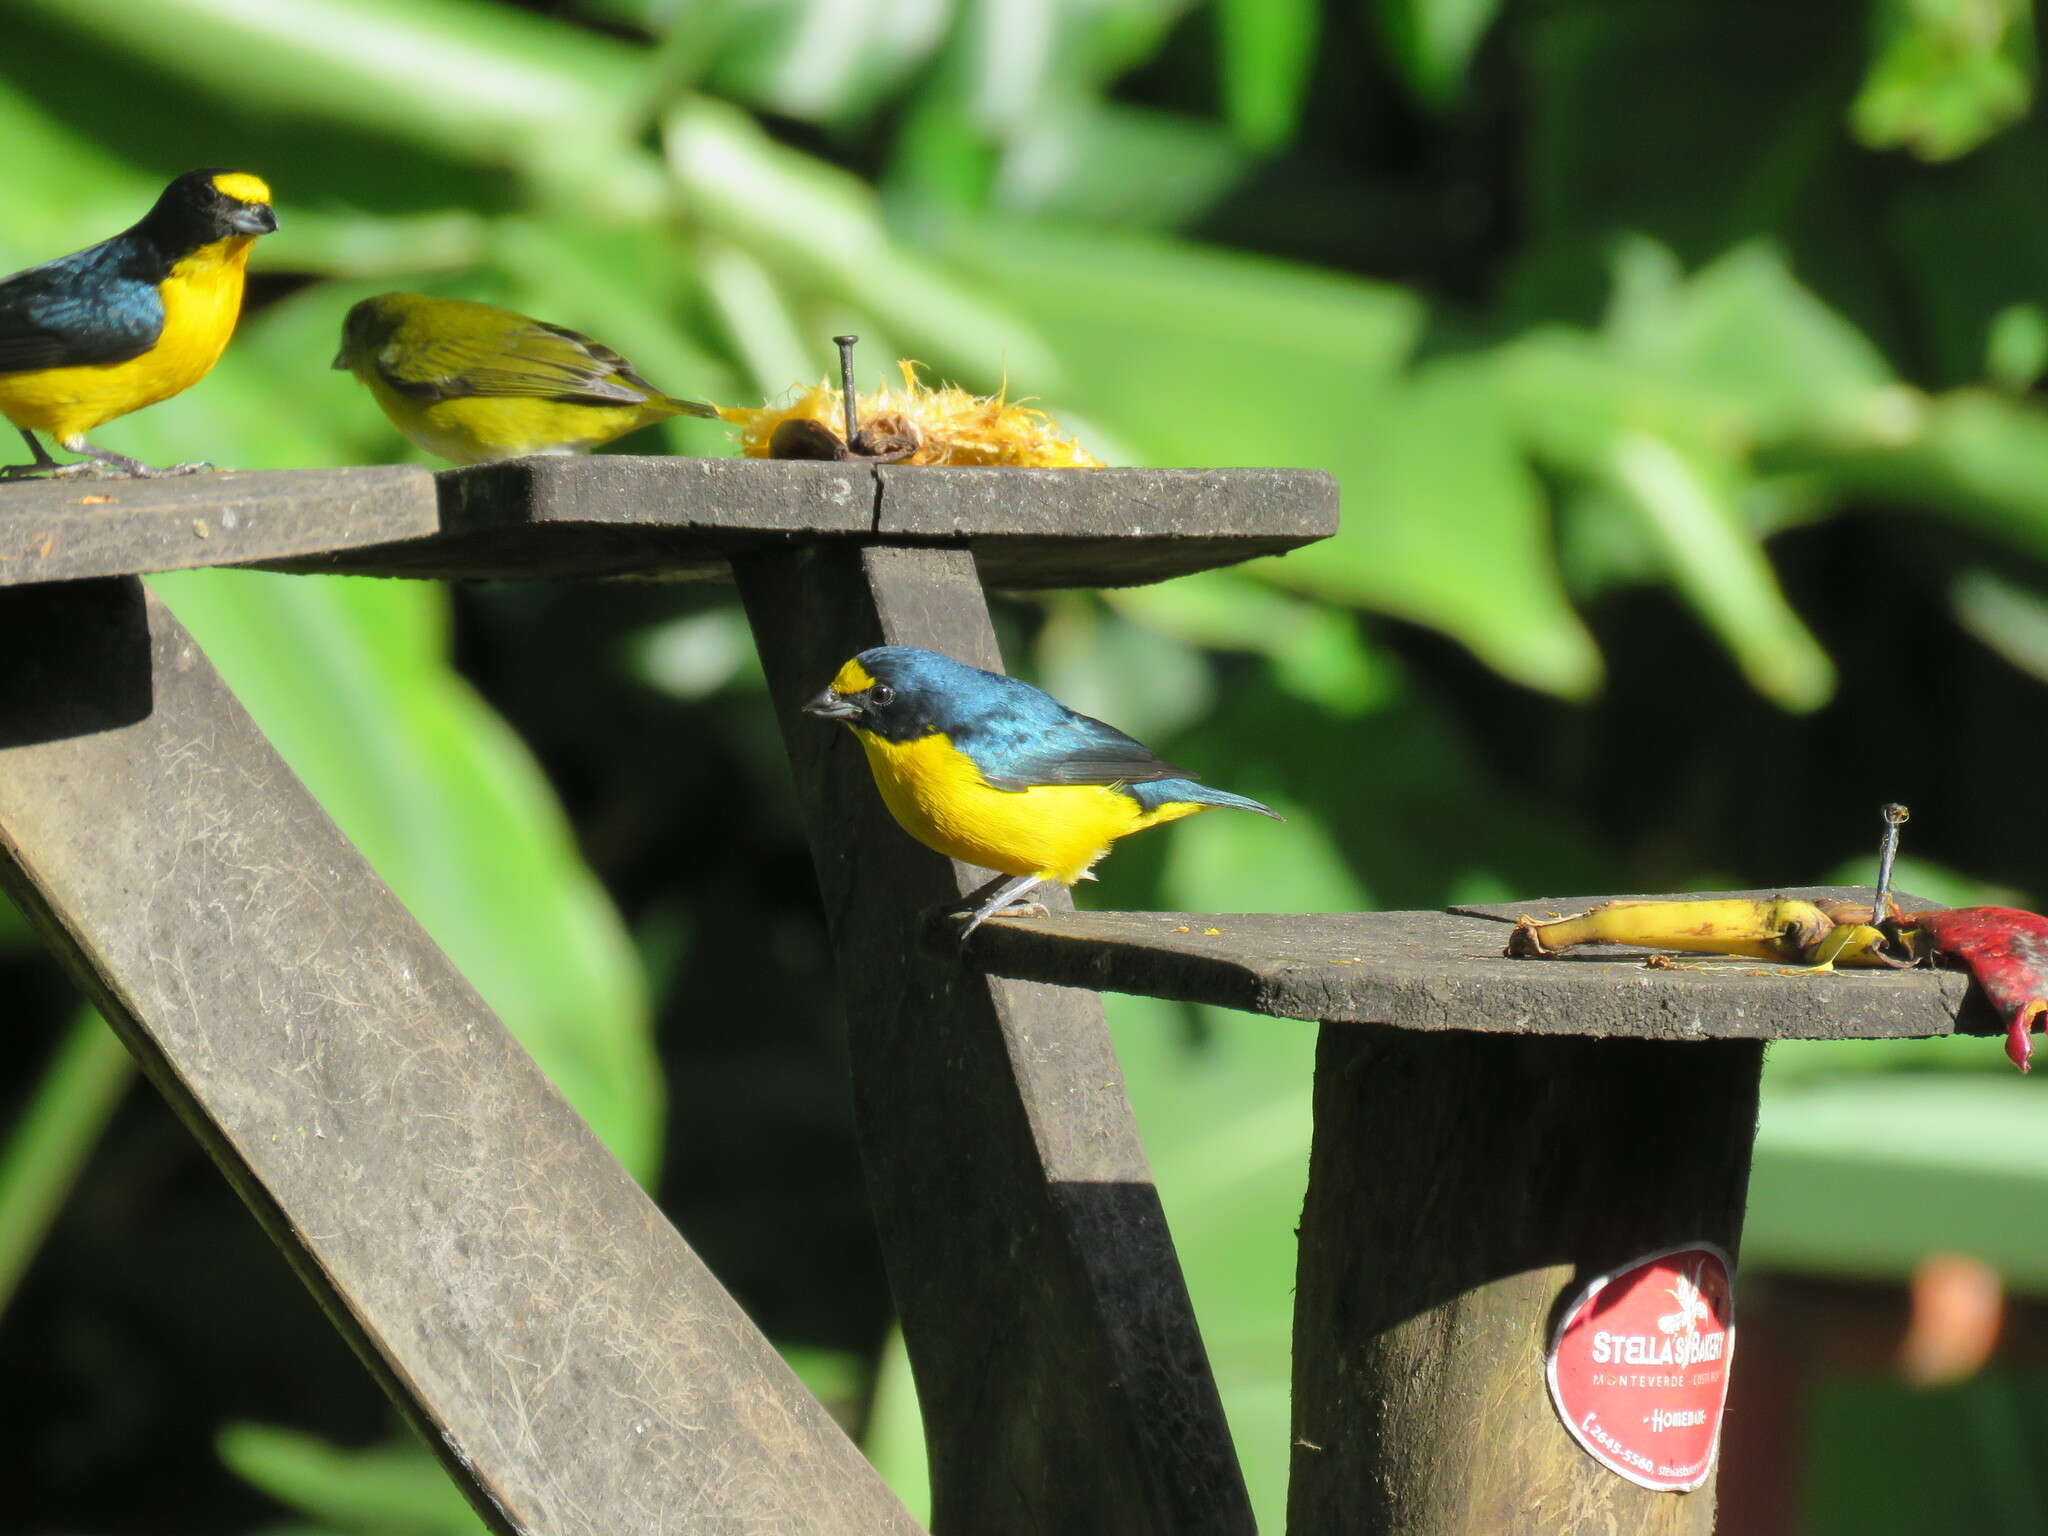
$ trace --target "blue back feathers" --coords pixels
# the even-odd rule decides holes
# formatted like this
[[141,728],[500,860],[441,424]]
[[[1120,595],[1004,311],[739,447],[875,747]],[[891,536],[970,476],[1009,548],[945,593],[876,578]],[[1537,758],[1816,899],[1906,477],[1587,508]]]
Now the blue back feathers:
[[125,361],[146,352],[161,335],[165,315],[158,287],[169,266],[153,245],[130,231],[82,251],[37,266],[0,281],[0,373]]
[[1277,814],[1255,800],[1198,784],[1187,770],[1159,760],[1146,746],[1106,723],[1071,710],[1042,690],[1018,679],[976,668],[935,652],[913,647],[883,646],[861,652],[856,661],[894,696],[885,707],[869,705],[861,726],[889,739],[914,740],[939,732],[977,764],[987,782],[998,789],[1017,790],[1044,785],[1118,785],[1149,810],[1168,803],[1191,803],[1249,810],[1277,818]]

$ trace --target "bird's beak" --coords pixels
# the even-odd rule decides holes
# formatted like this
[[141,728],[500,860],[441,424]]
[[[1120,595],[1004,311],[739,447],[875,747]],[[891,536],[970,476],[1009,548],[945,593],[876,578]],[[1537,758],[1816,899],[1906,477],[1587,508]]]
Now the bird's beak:
[[828,688],[806,702],[802,707],[803,712],[820,718],[836,720],[848,720],[856,717],[860,712],[858,706],[848,699]]
[[251,235],[259,235],[275,232],[279,226],[274,211],[267,204],[251,203],[237,208],[229,218],[230,225],[238,232]]
[[347,370],[350,366],[345,347],[335,355],[330,365],[333,370]]

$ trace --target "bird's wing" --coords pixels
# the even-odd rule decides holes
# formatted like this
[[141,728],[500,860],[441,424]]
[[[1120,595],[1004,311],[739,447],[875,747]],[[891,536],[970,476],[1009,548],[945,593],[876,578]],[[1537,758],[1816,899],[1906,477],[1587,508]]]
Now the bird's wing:
[[1101,721],[1066,708],[1034,688],[1035,699],[1011,698],[1007,709],[982,715],[952,739],[973,758],[991,787],[1008,790],[1057,785],[1102,785],[1197,777],[1184,769],[1159,760],[1144,744]]
[[660,395],[619,354],[578,333],[539,321],[469,335],[437,336],[427,342],[402,341],[386,347],[374,361],[379,374],[393,391],[424,402],[471,397],[535,397],[565,403],[600,405],[637,405]]
[[62,367],[123,362],[143,354],[158,341],[165,320],[162,302],[155,284],[120,271],[119,253],[103,245],[19,273],[0,283],[0,374]]

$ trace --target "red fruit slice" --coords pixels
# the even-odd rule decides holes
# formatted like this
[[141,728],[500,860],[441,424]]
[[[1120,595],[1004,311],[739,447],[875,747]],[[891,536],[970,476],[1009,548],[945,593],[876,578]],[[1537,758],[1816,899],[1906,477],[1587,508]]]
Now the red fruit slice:
[[2032,1053],[2031,1032],[2036,1021],[2048,1010],[2048,916],[2005,907],[1973,907],[1911,914],[1907,922],[1927,933],[1939,958],[1961,965],[1970,972],[2007,1025],[2006,1053],[2020,1071],[2028,1072]]

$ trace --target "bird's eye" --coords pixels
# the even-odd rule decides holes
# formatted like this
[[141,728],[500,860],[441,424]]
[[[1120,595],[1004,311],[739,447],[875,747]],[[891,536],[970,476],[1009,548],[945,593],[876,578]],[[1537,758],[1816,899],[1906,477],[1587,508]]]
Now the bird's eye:
[[894,690],[885,684],[876,684],[869,690],[869,701],[872,707],[885,708],[894,700]]

